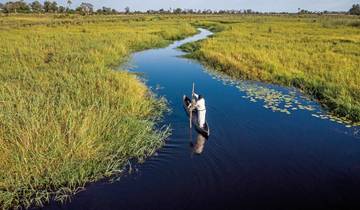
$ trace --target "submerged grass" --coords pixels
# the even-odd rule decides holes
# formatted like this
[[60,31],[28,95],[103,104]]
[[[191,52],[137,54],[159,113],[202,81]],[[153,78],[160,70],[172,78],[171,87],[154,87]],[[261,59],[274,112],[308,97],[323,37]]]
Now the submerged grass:
[[88,183],[116,173],[131,159],[143,160],[160,146],[168,133],[167,129],[157,129],[156,124],[165,108],[165,102],[154,97],[135,75],[121,71],[114,71],[111,67],[125,60],[132,51],[163,46],[173,40],[195,33],[195,28],[178,20],[154,20],[149,17],[140,20],[136,17],[99,16],[88,19],[81,17],[64,17],[60,23],[56,16],[42,17],[30,16],[0,17],[0,183],[0,209],[41,206],[52,198],[62,201]]
[[360,37],[359,18],[339,16],[320,17],[282,16],[278,17],[266,16],[235,16],[227,18],[223,16],[223,20],[211,19],[194,21],[194,25],[202,25],[218,32],[213,37],[203,41],[184,45],[183,49],[191,53],[191,57],[198,59],[214,68],[237,78],[257,80],[289,86],[295,86],[318,100],[333,113],[339,116],[347,118],[355,122],[360,122]]

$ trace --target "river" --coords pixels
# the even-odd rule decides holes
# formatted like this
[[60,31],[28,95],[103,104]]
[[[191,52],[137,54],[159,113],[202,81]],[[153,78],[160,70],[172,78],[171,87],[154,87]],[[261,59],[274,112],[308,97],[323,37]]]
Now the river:
[[[102,181],[88,185],[86,190],[74,196],[71,202],[62,205],[53,202],[44,209],[204,209],[345,209],[354,204],[359,209],[360,169],[360,148],[359,129],[339,123],[325,112],[317,103],[310,100],[294,89],[248,81],[237,81],[209,70],[197,62],[181,57],[184,53],[176,48],[182,44],[206,38],[212,33],[200,28],[200,33],[190,38],[176,42],[165,48],[148,50],[133,54],[127,67],[131,71],[141,73],[147,85],[157,94],[166,98],[172,111],[165,116],[163,123],[172,127],[172,134],[166,141],[165,146],[142,164],[134,164],[130,167],[133,172],[112,181]],[[211,136],[207,140],[194,131],[189,131],[189,122],[182,105],[182,94],[190,95],[193,81],[196,85],[195,90],[205,96],[207,107],[207,120],[211,129]]]

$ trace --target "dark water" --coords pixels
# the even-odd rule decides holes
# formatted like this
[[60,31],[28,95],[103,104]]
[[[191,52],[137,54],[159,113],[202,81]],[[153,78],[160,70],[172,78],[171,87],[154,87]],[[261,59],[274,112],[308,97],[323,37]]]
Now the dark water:
[[[173,133],[156,155],[148,159],[144,164],[132,166],[135,172],[113,183],[101,182],[89,185],[86,190],[73,197],[71,202],[64,205],[53,203],[46,209],[265,209],[360,209],[360,140],[357,134],[359,128],[346,128],[343,124],[319,118],[327,118],[317,104],[306,99],[294,90],[258,83],[233,81],[226,77],[213,74],[196,62],[177,57],[184,54],[174,48],[185,42],[204,38],[211,33],[203,29],[199,35],[181,42],[177,42],[166,48],[146,51],[134,54],[131,60],[131,70],[143,73],[147,83],[158,94],[167,98],[173,111],[167,116],[164,123],[172,125]],[[181,100],[184,93],[190,94],[193,80],[196,84],[196,91],[204,95],[207,103],[207,119],[211,128],[211,137],[207,140],[200,137],[193,130],[190,136],[188,119],[183,109]],[[273,111],[263,107],[273,103],[291,110],[291,114],[283,109]]]

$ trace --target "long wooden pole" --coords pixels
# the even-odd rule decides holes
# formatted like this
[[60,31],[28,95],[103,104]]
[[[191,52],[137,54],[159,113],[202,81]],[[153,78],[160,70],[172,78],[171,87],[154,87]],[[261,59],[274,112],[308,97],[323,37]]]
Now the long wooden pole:
[[192,112],[193,106],[193,98],[195,86],[195,83],[193,82],[192,90],[191,99],[191,105],[189,119],[189,125],[191,129],[192,127],[192,114],[193,110]]

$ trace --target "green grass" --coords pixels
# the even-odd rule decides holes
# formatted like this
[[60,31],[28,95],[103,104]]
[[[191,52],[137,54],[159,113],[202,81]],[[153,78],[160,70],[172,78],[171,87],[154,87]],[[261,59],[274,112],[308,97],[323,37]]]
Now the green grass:
[[281,16],[277,17],[269,16],[224,16],[220,21],[218,17],[202,20],[192,21],[196,26],[202,25],[218,32],[213,37],[203,41],[186,45],[181,48],[191,53],[191,57],[198,59],[215,69],[222,71],[237,78],[252,80],[256,80],[288,86],[294,86],[317,99],[334,114],[351,120],[360,123],[360,30],[359,25],[360,19],[355,17],[335,16],[307,16],[303,17],[291,16]]
[[168,45],[171,41],[196,33],[194,26],[206,27],[217,33],[207,40],[183,46],[191,55],[216,69],[238,78],[262,81],[296,87],[313,96],[337,115],[360,122],[360,31],[358,18],[341,16],[270,16],[190,15],[150,16],[144,15],[116,16],[36,15],[0,16],[0,195],[0,209],[35,206],[42,206],[52,198],[62,201],[89,183],[119,172],[130,159],[143,160],[163,144],[163,140],[170,133],[166,128],[158,129],[158,123],[166,107],[165,101],[154,96],[135,75],[121,71],[114,71],[114,67],[127,60],[129,54],[135,51]]
[[87,18],[76,16],[67,17],[49,16],[24,16],[0,17],[0,160],[0,208],[11,208],[41,206],[52,198],[61,201],[87,184],[119,172],[129,159],[143,160],[163,144],[163,140],[170,132],[166,129],[157,129],[157,123],[166,107],[165,102],[151,94],[143,83],[134,75],[121,71],[116,71],[111,68],[125,61],[131,52],[150,48],[164,46],[172,40],[187,36],[196,32],[192,26],[179,20],[155,19],[147,17],[97,16]]

